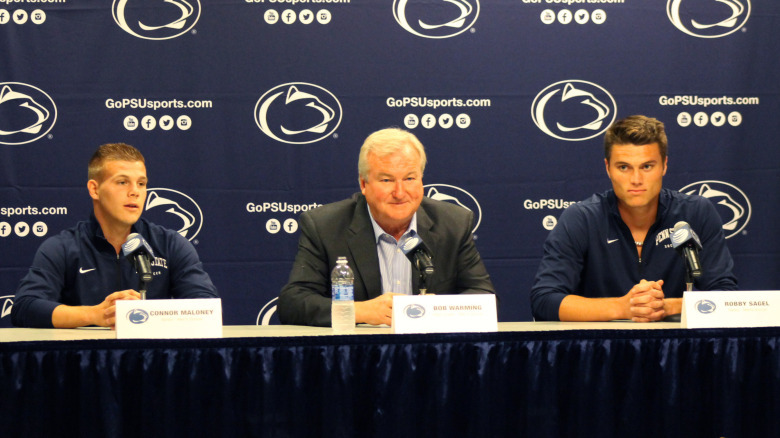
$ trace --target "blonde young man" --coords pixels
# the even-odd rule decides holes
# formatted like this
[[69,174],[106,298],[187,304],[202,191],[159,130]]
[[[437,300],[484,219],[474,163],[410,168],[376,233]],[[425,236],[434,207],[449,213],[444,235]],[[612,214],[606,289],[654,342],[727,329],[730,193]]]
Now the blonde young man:
[[218,298],[217,291],[203,267],[193,246],[175,231],[158,226],[140,218],[145,205],[147,181],[144,157],[136,148],[122,143],[101,145],[89,161],[87,188],[93,203],[93,213],[89,219],[46,240],[38,250],[28,273],[22,280],[17,290],[12,311],[13,325],[24,327],[42,327],[70,328],[93,325],[114,327],[116,321],[115,300],[140,299],[140,294],[134,290],[138,284],[138,276],[131,262],[121,255],[121,246],[132,232],[143,236],[153,249],[155,257],[152,263],[153,278],[147,289],[147,298]]
[[281,291],[278,304],[279,319],[285,324],[330,326],[331,289],[330,274],[339,256],[346,256],[355,276],[354,288],[356,323],[391,324],[393,294],[418,294],[415,270],[399,247],[409,236],[418,235],[429,248],[434,260],[435,273],[427,279],[428,292],[437,294],[478,293],[494,293],[494,288],[472,238],[473,214],[462,207],[424,197],[422,178],[426,163],[425,149],[414,135],[401,129],[391,128],[375,132],[366,139],[360,151],[358,167],[361,192],[348,199],[320,207],[302,214],[299,221],[301,232],[298,251],[288,284]]
[[544,253],[530,297],[535,320],[588,321],[601,321],[629,319],[639,322],[657,321],[681,312],[681,297],[685,287],[683,261],[673,248],[670,239],[671,231],[678,221],[687,221],[701,239],[703,248],[700,254],[704,271],[694,284],[700,290],[735,290],[738,284],[732,272],[733,262],[725,243],[721,219],[710,201],[702,197],[685,195],[662,187],[662,180],[667,170],[667,139],[663,124],[654,118],[638,115],[615,122],[606,132],[604,164],[613,189],[573,205],[565,210],[544,244]]

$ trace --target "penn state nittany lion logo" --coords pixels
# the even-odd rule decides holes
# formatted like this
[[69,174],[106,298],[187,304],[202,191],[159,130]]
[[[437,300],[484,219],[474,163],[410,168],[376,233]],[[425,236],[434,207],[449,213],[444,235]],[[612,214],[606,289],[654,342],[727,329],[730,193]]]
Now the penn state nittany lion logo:
[[708,314],[713,313],[716,309],[716,304],[709,300],[699,300],[695,305],[696,309],[703,314]]
[[750,219],[751,213],[751,204],[744,192],[732,184],[721,181],[708,180],[710,181],[702,181],[690,184],[680,189],[681,193],[698,195],[710,199],[720,214],[723,221],[723,229],[727,239],[736,235],[745,228]]
[[50,96],[36,87],[27,84],[12,82],[0,83],[0,144],[13,145],[19,145],[32,142],[46,135],[53,127],[57,117],[56,107]]
[[177,37],[189,31],[198,21],[201,8],[199,0],[114,0],[112,11],[114,20],[123,30],[139,38],[153,40],[163,40]]
[[547,87],[538,94],[534,100],[531,109],[533,121],[540,130],[555,138],[570,141],[579,141],[593,138],[603,133],[615,119],[616,111],[616,104],[613,97],[603,88],[591,82],[576,80],[567,80],[558,82]]
[[728,35],[743,27],[749,17],[751,8],[750,0],[669,0],[667,4],[667,15],[676,28],[689,35],[701,38],[716,38]]
[[423,317],[426,312],[424,307],[420,305],[416,304],[410,304],[405,307],[403,311],[406,316],[413,319],[417,319]]
[[127,318],[131,323],[136,324],[141,324],[146,322],[149,318],[149,314],[145,310],[141,309],[131,309],[127,314]]
[[453,37],[471,28],[478,18],[480,8],[478,0],[443,0],[438,2],[426,1],[394,0],[393,9],[394,16],[399,25],[412,34],[422,37],[437,39]]
[[154,223],[175,230],[181,235],[191,241],[196,237],[202,227],[203,219],[201,209],[193,199],[181,192],[165,188],[147,189],[147,198],[144,210],[144,217]]
[[302,83],[287,83],[278,86],[265,93],[258,101],[255,107],[255,121],[262,132],[274,139],[281,142],[293,144],[305,144],[319,141],[331,135],[341,123],[342,111],[340,103],[336,97],[327,90],[314,84]]
[[423,187],[426,191],[426,196],[432,199],[452,203],[471,211],[474,215],[474,226],[471,233],[475,233],[481,222],[481,216],[482,214],[480,205],[474,196],[459,187],[445,184],[430,184]]

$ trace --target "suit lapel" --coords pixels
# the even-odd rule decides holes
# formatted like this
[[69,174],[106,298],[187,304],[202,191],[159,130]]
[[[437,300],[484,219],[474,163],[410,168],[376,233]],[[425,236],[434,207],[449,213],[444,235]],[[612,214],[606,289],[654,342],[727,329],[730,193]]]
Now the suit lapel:
[[[417,233],[425,244],[429,249],[432,255],[437,253],[438,240],[438,236],[435,230],[434,224],[432,220],[428,215],[424,207],[426,203],[424,198],[422,203],[417,211]],[[419,270],[412,263],[412,284],[413,294],[419,294]],[[430,278],[427,283],[430,287],[431,282]],[[434,272],[433,277],[437,274]],[[435,265],[435,258],[434,260],[434,267]]]
[[376,248],[376,241],[364,197],[359,196],[350,226],[347,241],[354,263],[356,278],[362,280],[364,289],[370,299],[378,297],[382,291],[381,275],[379,269],[379,261]]

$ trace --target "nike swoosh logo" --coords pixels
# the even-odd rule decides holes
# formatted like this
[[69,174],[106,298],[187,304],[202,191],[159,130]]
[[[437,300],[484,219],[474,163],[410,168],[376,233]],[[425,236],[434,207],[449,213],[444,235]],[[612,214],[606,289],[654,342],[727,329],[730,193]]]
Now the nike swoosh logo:
[[95,270],[97,268],[87,269],[85,270],[83,267],[79,269],[79,273],[84,274]]
[[615,242],[619,240],[620,239],[613,239],[611,240],[607,240],[607,243],[610,244]]

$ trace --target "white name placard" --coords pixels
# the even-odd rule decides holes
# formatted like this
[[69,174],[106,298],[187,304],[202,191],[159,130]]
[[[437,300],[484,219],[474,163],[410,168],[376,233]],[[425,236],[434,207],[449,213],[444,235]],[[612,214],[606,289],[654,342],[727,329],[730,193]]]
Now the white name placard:
[[116,323],[117,339],[156,339],[189,338],[222,338],[222,319],[221,298],[212,299],[164,299],[142,300],[120,300],[116,302]]
[[685,328],[715,328],[780,326],[780,291],[695,291],[684,293],[681,325]]
[[392,325],[393,333],[439,333],[462,332],[490,332],[497,331],[497,312],[495,294],[463,294],[461,295],[406,295],[393,297],[393,314]]

